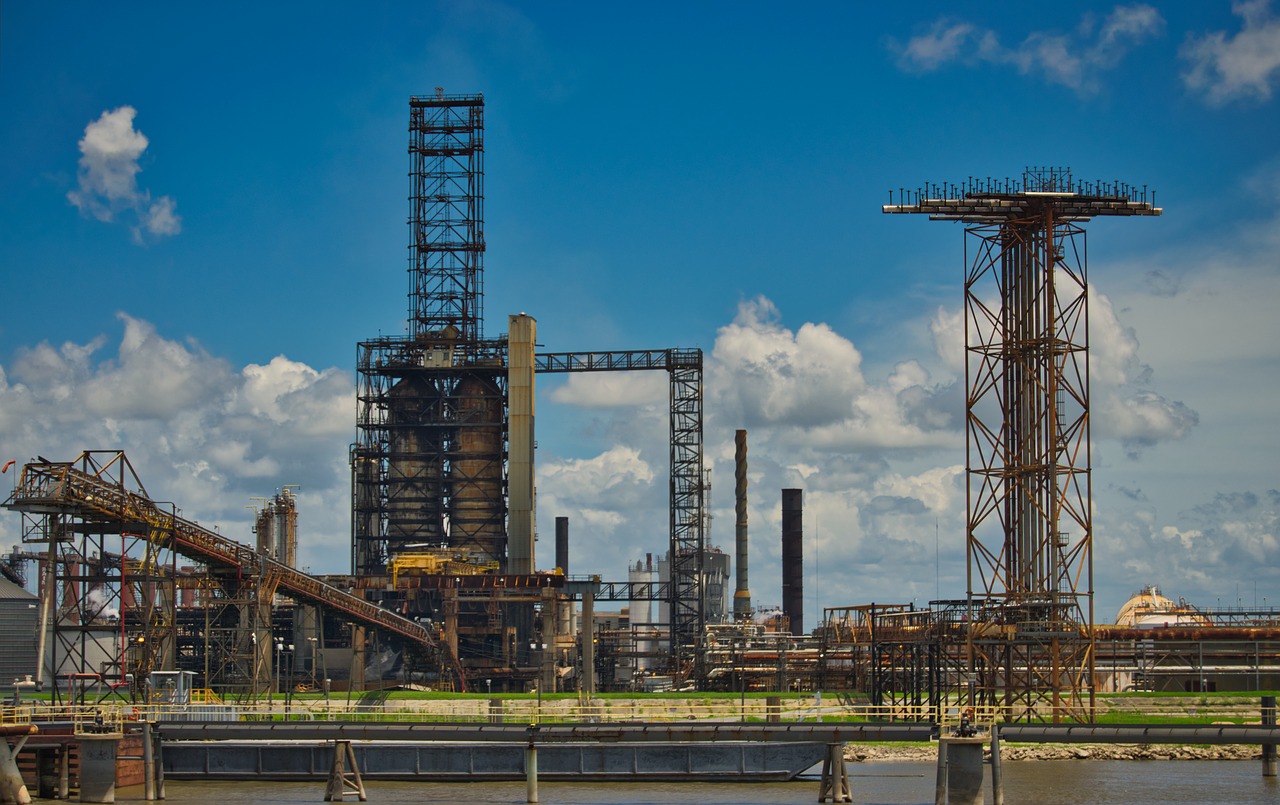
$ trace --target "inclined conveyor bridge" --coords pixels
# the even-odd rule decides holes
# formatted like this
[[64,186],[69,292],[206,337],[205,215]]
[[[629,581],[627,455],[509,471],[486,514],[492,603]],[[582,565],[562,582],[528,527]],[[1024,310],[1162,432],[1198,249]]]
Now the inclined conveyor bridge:
[[[202,564],[214,571],[243,579],[258,578],[267,582],[275,591],[298,602],[329,609],[352,624],[401,637],[429,654],[446,649],[424,626],[335,587],[186,518],[164,509],[144,492],[126,489],[122,473],[111,474],[108,469],[126,461],[123,452],[116,452],[116,458],[99,466],[87,452],[74,462],[55,462],[44,460],[25,464],[15,489],[5,507],[30,514],[64,515],[91,521],[118,524],[123,532],[134,532],[152,544]],[[465,682],[455,657],[446,657],[465,689]]]

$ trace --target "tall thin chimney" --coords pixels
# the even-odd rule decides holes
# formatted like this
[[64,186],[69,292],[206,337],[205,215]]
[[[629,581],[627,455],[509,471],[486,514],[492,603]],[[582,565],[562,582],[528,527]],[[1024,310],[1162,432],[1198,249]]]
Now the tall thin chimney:
[[782,600],[783,614],[789,618],[791,633],[795,635],[803,635],[803,527],[802,523],[803,493],[801,489],[782,489]]
[[740,429],[735,432],[735,458],[736,542],[736,586],[733,605],[733,613],[735,620],[742,621],[750,619],[752,615],[752,605],[748,582],[748,552],[749,548],[747,500],[747,430]]
[[555,566],[567,575],[569,571],[569,518],[565,516],[556,516],[555,521]]

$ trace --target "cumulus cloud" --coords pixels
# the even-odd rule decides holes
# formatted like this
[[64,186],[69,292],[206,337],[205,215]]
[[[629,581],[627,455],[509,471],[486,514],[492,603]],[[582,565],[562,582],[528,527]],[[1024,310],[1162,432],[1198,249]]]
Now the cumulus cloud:
[[832,450],[933,447],[955,443],[959,427],[946,386],[933,385],[930,375],[917,361],[903,361],[880,383],[869,383],[862,373],[862,356],[853,343],[826,324],[807,322],[794,331],[782,326],[779,312],[772,302],[762,297],[742,303],[733,322],[719,329],[707,373],[707,402],[718,416],[746,427],[771,427],[790,432],[796,443]]
[[665,402],[669,395],[667,373],[659,371],[634,371],[628,372],[585,373],[571,374],[565,383],[552,391],[550,398],[555,402],[586,408],[608,408],[658,404]]
[[[238,369],[192,342],[169,340],[147,322],[120,313],[123,331],[111,352],[112,340],[104,336],[83,344],[41,344],[18,350],[9,367],[0,366],[0,443],[9,458],[22,462],[37,455],[68,461],[87,449],[123,449],[154,499],[173,501],[191,516],[242,542],[251,543],[249,499],[272,494],[286,483],[300,485],[300,549],[306,563],[328,572],[345,572],[349,540],[349,479],[345,449],[351,438],[355,411],[353,382],[347,374],[335,369],[320,371],[280,356],[265,364],[250,364]],[[16,523],[1,517],[0,536],[16,540]]]
[[1251,0],[1233,3],[1233,11],[1242,21],[1241,29],[1230,35],[1225,31],[1215,31],[1199,36],[1190,36],[1182,47],[1181,56],[1188,66],[1183,75],[1184,82],[1191,91],[1202,96],[1212,105],[1220,105],[1236,100],[1268,100],[1272,94],[1274,83],[1280,76],[1280,20],[1272,15],[1269,0]]
[[762,297],[741,303],[735,320],[718,331],[707,384],[715,390],[720,405],[745,425],[782,422],[809,427],[842,421],[851,415],[853,398],[866,386],[861,373],[861,356],[853,344],[824,324],[806,323],[795,333],[782,327],[778,310],[771,301]]
[[[542,533],[550,533],[553,517],[569,517],[573,558],[570,565],[574,573],[595,572],[622,574],[624,566],[645,552],[662,553],[668,543],[666,466],[657,471],[636,445],[616,444],[598,455],[581,459],[548,458],[540,462],[537,468],[539,528]],[[539,566],[550,567],[550,561],[540,559]]]
[[1137,458],[1144,449],[1159,443],[1183,439],[1199,422],[1199,414],[1181,401],[1168,399],[1150,386],[1154,370],[1139,359],[1139,343],[1135,330],[1122,325],[1109,298],[1091,287],[1089,291],[1090,323],[1090,374],[1093,385],[1091,396],[1095,438],[1117,439],[1131,458]]
[[[1280,580],[1280,491],[1272,489],[1261,494],[1247,491],[1220,492],[1164,519],[1149,507],[1106,522],[1101,529],[1100,555],[1116,556],[1119,561],[1099,565],[1102,585],[1134,589],[1146,583],[1160,583],[1168,593],[1185,598],[1203,607],[1236,606],[1235,594],[1250,595],[1256,582],[1271,591]],[[1246,599],[1239,603],[1249,608],[1253,601]]]
[[98,119],[89,123],[79,144],[80,155],[78,175],[78,187],[67,194],[67,198],[84,213],[104,222],[111,222],[123,215],[132,217],[130,228],[136,242],[142,243],[146,236],[155,238],[175,235],[181,231],[181,219],[176,212],[176,203],[169,195],[152,200],[149,190],[139,188],[136,177],[141,170],[139,161],[149,144],[148,138],[134,128],[135,109],[129,105],[105,111]]
[[1083,93],[1096,91],[1099,74],[1115,66],[1134,46],[1163,32],[1164,20],[1154,7],[1144,4],[1116,7],[1097,25],[1091,15],[1085,17],[1075,31],[1068,33],[1039,31],[1030,33],[1015,47],[1004,46],[995,31],[964,21],[940,19],[926,32],[911,38],[904,44],[892,42],[891,47],[897,52],[899,67],[910,72],[931,72],[953,62],[971,66],[982,64],[1013,67],[1023,75],[1041,75],[1047,80]]

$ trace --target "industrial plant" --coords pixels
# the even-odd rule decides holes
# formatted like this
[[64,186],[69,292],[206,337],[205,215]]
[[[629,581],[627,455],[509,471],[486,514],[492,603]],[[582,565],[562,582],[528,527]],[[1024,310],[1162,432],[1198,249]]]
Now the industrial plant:
[[[512,313],[503,332],[485,332],[484,98],[438,92],[409,99],[409,316],[403,336],[379,336],[356,344],[357,411],[349,455],[351,479],[350,574],[316,576],[298,568],[298,499],[289,485],[256,501],[253,534],[237,540],[181,515],[179,502],[156,501],[123,451],[89,451],[65,461],[35,460],[25,465],[5,506],[22,516],[22,544],[4,559],[0,604],[15,603],[0,625],[8,647],[0,673],[52,692],[56,701],[145,698],[156,672],[190,672],[197,687],[240,702],[284,691],[365,690],[401,686],[461,692],[736,691],[827,691],[918,714],[955,702],[1000,709],[1012,720],[1092,721],[1095,693],[1119,690],[1259,690],[1280,688],[1280,612],[1269,609],[1205,610],[1143,589],[1118,616],[1094,610],[1090,436],[1088,290],[1085,224],[1096,217],[1157,217],[1163,212],[1146,186],[1079,180],[1063,167],[1028,168],[1021,177],[932,184],[893,193],[881,212],[963,223],[966,379],[968,589],[927,605],[852,603],[818,612],[817,628],[803,634],[804,490],[748,490],[748,431],[735,432],[735,525],[732,551],[711,545],[704,460],[703,352],[680,344],[657,350],[539,352],[535,314]],[[569,519],[555,516],[554,555],[537,554],[536,380],[539,374],[664,371],[669,381],[669,528],[666,553],[641,555],[614,580],[576,574]],[[762,596],[749,579],[748,495],[781,500],[781,588]],[[761,611],[759,600],[781,600],[781,610]]]

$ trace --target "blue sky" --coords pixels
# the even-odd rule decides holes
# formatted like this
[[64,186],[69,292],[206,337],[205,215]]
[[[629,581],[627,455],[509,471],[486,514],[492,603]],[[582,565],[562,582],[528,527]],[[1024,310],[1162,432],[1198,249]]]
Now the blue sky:
[[[1093,222],[1089,230],[1092,307],[1096,561],[1100,619],[1147,582],[1206,606],[1280,599],[1276,406],[1280,361],[1278,238],[1280,11],[1267,2],[1171,4],[876,4],[662,3],[631,6],[580,3],[126,4],[9,2],[0,16],[0,452],[0,458],[71,457],[84,448],[126,448],[153,495],[248,541],[249,499],[300,483],[304,563],[321,572],[347,570],[347,445],[354,439],[354,343],[403,330],[407,306],[407,97],[435,89],[486,95],[486,310],[491,334],[515,311],[535,315],[546,350],[700,347],[707,351],[707,457],[712,470],[712,542],[732,550],[732,430],[751,429],[753,589],[758,604],[778,602],[778,489],[801,485],[807,493],[809,628],[819,607],[963,594],[963,394],[957,359],[963,240],[961,227],[879,213],[890,189],[973,176],[1018,176],[1026,165],[1069,165],[1080,178],[1118,179],[1155,188],[1163,218]],[[666,548],[664,378],[607,376],[539,381],[539,526],[549,547],[554,515],[571,517],[578,571],[622,579],[625,563]],[[17,541],[18,518],[0,514],[0,545]]]

